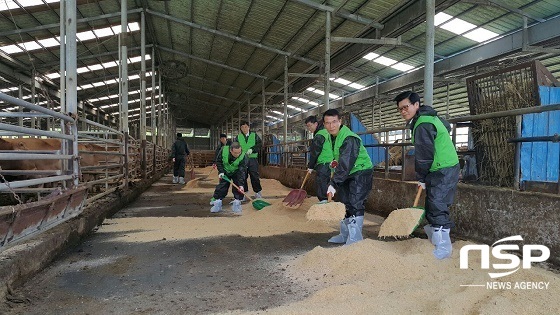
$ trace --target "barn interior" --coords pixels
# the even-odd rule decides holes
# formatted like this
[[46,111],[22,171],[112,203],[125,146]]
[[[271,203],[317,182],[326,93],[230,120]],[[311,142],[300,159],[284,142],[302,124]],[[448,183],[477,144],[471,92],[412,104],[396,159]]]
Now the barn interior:
[[[264,140],[259,156],[259,172],[265,181],[264,196],[274,207],[292,189],[304,189],[308,196],[316,196],[314,173],[303,186],[313,134],[306,129],[305,119],[335,108],[342,113],[343,123],[360,136],[374,167],[373,187],[366,201],[366,212],[371,216],[366,238],[377,242],[378,225],[394,210],[412,205],[416,183],[412,134],[397,109],[394,97],[404,91],[414,91],[452,125],[451,135],[461,166],[460,180],[451,213],[457,225],[453,232],[454,240],[490,244],[512,235],[523,235],[522,244],[541,244],[550,248],[549,268],[554,270],[560,262],[559,228],[560,178],[560,2],[553,0],[324,0],[0,0],[0,252],[7,256],[1,277],[7,285],[0,290],[0,298],[17,300],[14,289],[39,274],[55,260],[86,259],[78,255],[94,234],[113,218],[140,217],[186,217],[215,219],[207,206],[218,176],[212,168],[221,133],[234,140],[244,122]],[[222,304],[209,300],[185,313],[250,312],[278,307],[278,315],[297,311],[280,309],[285,303],[306,300],[314,289],[287,286],[276,273],[270,284],[295,292],[292,299],[275,297],[261,278],[250,281],[254,295],[262,288],[267,293],[265,301],[235,304],[232,297]],[[277,257],[291,252],[287,244],[297,244],[294,256],[312,252],[330,230],[326,225],[310,231],[298,223],[297,237],[286,230],[265,237],[279,248]],[[191,152],[186,163],[185,187],[171,182],[171,146],[181,132]],[[177,313],[200,300],[187,299],[170,307],[144,308],[145,313]],[[9,302],[7,312],[50,312],[22,298],[22,303]],[[197,253],[199,240],[215,241],[216,251],[222,250],[212,233],[190,238],[187,247]],[[250,250],[258,251],[267,245],[247,240],[241,226],[234,232]],[[90,296],[82,287],[91,309],[109,293],[101,290]],[[250,203],[244,205],[244,215],[265,221],[253,210]],[[468,312],[449,304],[439,307],[449,313]],[[368,307],[347,313],[375,314]],[[108,255],[108,247],[92,255]],[[555,304],[541,313],[555,313]],[[425,237],[417,230],[412,241]],[[141,246],[129,256],[141,256]],[[234,281],[241,281],[247,274],[239,273]],[[69,313],[85,311],[74,305]],[[133,270],[135,264],[118,262]],[[245,262],[241,257],[231,257],[232,261]],[[560,283],[554,273],[551,284]],[[491,310],[471,308],[475,313]],[[224,248],[236,247],[229,240]],[[172,205],[159,209],[169,199]],[[173,245],[165,250],[177,253]],[[148,198],[147,206],[137,203]],[[134,313],[130,307],[121,312]],[[219,219],[232,220],[227,214]]]

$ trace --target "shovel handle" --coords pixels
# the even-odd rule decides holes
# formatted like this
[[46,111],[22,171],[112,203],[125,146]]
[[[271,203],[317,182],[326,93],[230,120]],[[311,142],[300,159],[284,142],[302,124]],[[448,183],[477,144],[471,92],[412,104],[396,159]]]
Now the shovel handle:
[[302,190],[309,175],[309,172],[306,171],[306,175],[305,175],[304,179],[300,188],[300,190]]
[[230,180],[225,180],[227,181],[235,187],[238,191],[243,193],[252,203],[253,201],[253,199],[248,195],[244,192],[241,191],[239,187]]
[[414,201],[413,207],[416,207],[418,204],[422,193],[422,189],[423,190],[421,186],[418,186],[418,190]]

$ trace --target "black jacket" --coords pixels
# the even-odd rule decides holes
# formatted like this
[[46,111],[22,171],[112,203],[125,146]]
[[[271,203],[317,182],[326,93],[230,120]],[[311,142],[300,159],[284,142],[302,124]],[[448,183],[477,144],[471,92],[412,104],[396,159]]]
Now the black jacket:
[[[245,182],[245,177],[247,166],[248,158],[245,154],[243,160],[239,163],[238,168],[234,173],[228,173],[225,171],[222,154],[223,147],[216,157],[216,164],[218,173],[223,173],[227,175],[230,179],[235,180],[236,183],[239,183],[239,186],[243,186]],[[228,151],[228,162],[231,163],[237,159]]]
[[186,143],[184,139],[182,138],[177,138],[172,147],[172,151],[171,156],[174,157],[181,157],[186,155],[187,157],[190,153],[190,152]]
[[[421,123],[416,129],[414,133],[415,163],[415,168],[417,180],[423,183],[427,174],[428,174],[434,159],[434,143],[437,135],[437,131],[434,125],[429,123]],[[410,128],[412,131],[419,116],[437,116],[437,112],[432,107],[424,105],[420,107],[416,114],[409,123]],[[451,129],[450,124],[445,120],[440,117],[438,117],[449,132]]]
[[[352,170],[359,155],[361,140],[358,138],[352,136],[348,136],[344,141],[340,147],[339,151],[338,165],[336,169],[333,177],[330,184],[336,189],[341,184],[348,179],[350,171]],[[331,139],[334,151],[334,146],[336,138],[331,135]],[[353,175],[358,173],[354,173]]]
[[221,150],[224,146],[230,146],[232,143],[230,139],[226,140],[226,144],[225,145],[221,143],[221,141],[220,140],[218,148],[215,151],[215,155],[213,160],[213,164],[215,164],[217,162],[218,158],[218,154],[220,154]]
[[308,163],[308,169],[314,169],[316,166],[317,160],[320,154],[321,153],[326,139],[321,135],[317,135],[318,131],[325,128],[324,127],[322,123],[323,122],[319,122],[317,128],[314,132],[314,136],[310,146],[309,151],[310,155]]

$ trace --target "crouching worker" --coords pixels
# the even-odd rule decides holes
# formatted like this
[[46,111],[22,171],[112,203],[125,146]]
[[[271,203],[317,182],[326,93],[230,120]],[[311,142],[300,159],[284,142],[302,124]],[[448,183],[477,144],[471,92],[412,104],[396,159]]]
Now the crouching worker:
[[[222,211],[222,200],[227,194],[231,183],[223,177],[225,176],[243,191],[244,191],[245,178],[248,159],[245,154],[242,154],[242,148],[238,142],[234,142],[229,146],[224,146],[216,158],[216,164],[219,174],[219,182],[215,189],[211,203],[212,207],[210,212],[215,213]],[[241,203],[244,196],[242,192],[238,191],[236,188],[232,186],[232,191],[235,199],[233,202],[232,210],[234,213],[241,214],[242,210]]]

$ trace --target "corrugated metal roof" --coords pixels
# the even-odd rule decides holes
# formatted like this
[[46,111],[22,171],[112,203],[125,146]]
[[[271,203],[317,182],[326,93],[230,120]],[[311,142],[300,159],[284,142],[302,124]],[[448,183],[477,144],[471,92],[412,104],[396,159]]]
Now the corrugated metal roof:
[[[331,37],[372,37],[376,30],[362,21],[384,23],[385,29],[376,31],[382,36],[390,37],[399,36],[407,46],[389,46],[331,43],[331,66],[334,76],[368,87],[374,85],[378,77],[381,83],[411,75],[391,67],[361,58],[370,51],[414,67],[421,67],[424,63],[425,22],[419,1],[386,0],[334,0],[330,1],[308,0],[255,0],[251,1],[221,0],[212,1],[194,0],[155,1],[151,0],[128,0],[128,10],[139,10],[128,15],[128,22],[140,22],[140,10],[146,8],[148,54],[155,50],[154,59],[157,67],[169,61],[177,61],[186,64],[188,74],[183,78],[163,79],[164,91],[173,95],[174,108],[182,113],[192,113],[192,121],[209,125],[219,125],[239,112],[246,113],[246,103],[257,104],[262,102],[261,89],[264,81],[267,93],[281,93],[283,89],[285,55],[289,55],[289,73],[321,73],[325,56],[325,12],[316,7],[328,7],[334,13],[331,22]],[[560,14],[560,2],[553,0],[508,0],[474,1],[438,0],[436,9],[501,35],[516,31],[523,26],[523,13],[531,25]],[[0,12],[0,46],[55,37],[59,34],[59,3]],[[0,89],[20,85],[21,76],[14,75],[14,71],[29,78],[34,67],[40,75],[59,71],[59,46],[19,53],[3,54],[0,70]],[[120,0],[87,1],[77,0],[78,19],[88,19],[78,23],[78,33],[120,25]],[[118,61],[118,35],[80,41],[78,48],[78,67],[90,66],[111,61]],[[467,66],[445,73],[446,78],[462,79],[475,73],[504,66],[522,59],[539,58],[555,76],[560,75],[560,54],[528,53],[499,57],[503,62],[479,63],[476,68]],[[436,26],[435,46],[436,62],[482,44]],[[323,89],[323,80],[290,76],[290,90],[313,102],[323,103],[323,96],[304,89],[310,86]],[[450,115],[460,115],[467,112],[466,88],[460,81],[450,84]],[[118,66],[79,74],[78,85],[117,78]],[[78,98],[84,101],[118,93],[118,84],[107,84],[78,91]],[[360,115],[368,125],[372,127],[371,104],[379,102],[365,99],[347,106]],[[385,125],[398,121],[389,95],[380,95]],[[436,108],[447,108],[447,83],[436,83],[434,94]],[[128,37],[129,57],[140,56],[140,31],[134,31]],[[358,92],[356,88],[331,81],[331,94],[348,95]],[[267,95],[267,106],[271,109],[283,101],[283,97]],[[140,63],[128,65],[130,75],[140,73]],[[114,103],[115,99],[93,102],[96,107]],[[252,121],[260,120],[260,109],[255,107]],[[312,106],[297,101],[289,103],[306,109]],[[138,80],[130,82],[130,90],[138,90],[139,84]],[[550,39],[547,47],[558,47],[558,39]],[[56,90],[59,79],[55,79],[49,88]],[[413,85],[418,91],[422,89],[421,82]],[[114,113],[118,107],[110,107],[107,112]],[[151,72],[151,61],[147,61],[147,69]],[[290,116],[300,111],[289,109]]]

